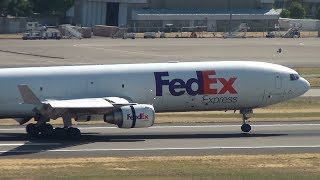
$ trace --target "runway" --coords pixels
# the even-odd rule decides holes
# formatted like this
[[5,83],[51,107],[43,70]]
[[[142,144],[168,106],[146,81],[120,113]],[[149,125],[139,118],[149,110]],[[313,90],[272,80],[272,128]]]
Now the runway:
[[320,152],[320,121],[313,123],[280,123],[260,123],[252,124],[253,130],[250,134],[241,134],[239,124],[176,124],[158,125],[151,128],[125,130],[110,126],[80,126],[83,136],[82,140],[76,141],[56,140],[52,139],[28,140],[23,127],[8,127],[0,129],[0,158],[52,158],[75,157],[99,157],[114,156],[118,157],[137,156],[156,156],[179,155],[210,155],[233,154],[265,154],[288,153],[307,153]]

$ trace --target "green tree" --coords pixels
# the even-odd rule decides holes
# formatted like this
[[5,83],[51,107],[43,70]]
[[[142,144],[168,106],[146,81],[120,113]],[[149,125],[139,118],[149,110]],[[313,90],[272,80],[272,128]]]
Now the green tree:
[[290,17],[292,18],[301,19],[305,17],[306,13],[305,9],[304,8],[301,4],[297,2],[293,2],[290,7],[289,9],[290,13]]
[[8,14],[14,16],[18,15],[19,16],[28,16],[32,14],[34,12],[42,14],[52,15],[65,16],[66,11],[74,4],[74,0],[0,0],[0,16]]
[[292,3],[297,3],[302,4],[302,0],[291,0]]
[[316,18],[320,20],[320,5],[317,9],[316,14]]
[[36,12],[42,14],[55,15],[59,15],[64,16],[67,10],[74,4],[74,0],[30,0],[33,5],[33,9],[35,13]]
[[11,0],[8,5],[7,9],[7,13],[10,15],[15,16],[28,16],[32,14],[32,7],[31,3],[27,0]]
[[280,15],[280,17],[285,18],[289,18],[290,16],[290,11],[286,9],[283,9]]
[[11,0],[0,0],[0,16],[6,16],[6,13],[8,5],[10,1]]

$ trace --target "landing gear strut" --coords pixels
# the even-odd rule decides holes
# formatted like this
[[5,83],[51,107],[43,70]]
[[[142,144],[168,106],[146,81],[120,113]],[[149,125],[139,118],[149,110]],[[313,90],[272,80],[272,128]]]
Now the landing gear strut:
[[247,123],[248,119],[250,118],[249,115],[253,113],[253,110],[251,109],[241,109],[240,112],[240,114],[242,114],[243,125],[241,126],[241,130],[246,133],[247,133],[251,131],[251,128],[250,124]]
[[69,116],[63,116],[64,127],[62,128],[53,128],[52,124],[45,123],[50,121],[48,120],[51,120],[43,117],[39,118],[35,116],[35,120],[38,122],[35,124],[31,123],[26,126],[26,131],[29,136],[34,138],[43,137],[50,138],[50,137],[62,139],[71,139],[76,140],[81,138],[81,133],[79,129],[77,128],[73,128],[72,125],[71,117]]

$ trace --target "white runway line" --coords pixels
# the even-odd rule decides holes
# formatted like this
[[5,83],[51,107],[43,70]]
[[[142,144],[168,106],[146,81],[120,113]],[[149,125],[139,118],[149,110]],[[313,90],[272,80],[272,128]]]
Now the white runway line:
[[[159,126],[149,127],[152,128],[158,129],[165,128],[213,128],[230,127],[239,127],[242,125],[238,124],[240,125],[210,125],[190,126]],[[287,127],[294,126],[320,126],[320,124],[271,124],[269,125],[265,124],[267,125],[250,125],[253,127],[280,127],[289,126]]]
[[11,150],[5,151],[1,150],[0,153],[4,153],[8,152],[13,153],[25,153],[46,152],[102,152],[123,151],[158,151],[179,150],[214,150],[235,149],[233,150],[240,149],[271,149],[292,148],[320,148],[320,145],[304,145],[306,146],[298,145],[294,145],[290,146],[261,146],[235,147],[230,146],[230,147],[227,146],[223,147],[219,147],[213,146],[215,147],[184,147],[160,148],[162,147],[156,148],[139,148],[125,149],[127,148],[119,149],[80,149],[70,150],[66,149],[46,150]]
[[[121,53],[134,54],[146,56],[151,56],[158,57],[169,58],[170,56],[171,55],[166,55],[156,54],[144,51],[132,51],[126,50],[116,49],[101,47],[95,47],[94,45],[86,44],[76,44],[72,46],[77,47],[82,47],[94,49],[99,50],[103,50],[117,52]],[[179,57],[177,56],[172,56],[177,58]]]
[[62,145],[59,143],[13,143],[1,144],[0,142],[0,147],[7,146],[42,146],[57,145]]
[[25,130],[25,128],[2,128],[4,129],[0,129],[0,131],[16,131]]

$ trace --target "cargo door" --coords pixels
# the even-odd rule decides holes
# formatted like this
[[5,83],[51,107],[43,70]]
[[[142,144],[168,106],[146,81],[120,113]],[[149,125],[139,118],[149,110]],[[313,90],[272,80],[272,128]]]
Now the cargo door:
[[263,103],[268,105],[271,104],[277,103],[282,101],[284,97],[285,93],[284,92],[282,79],[283,79],[281,75],[277,73],[278,74],[274,74],[273,80],[274,82],[274,86],[270,86],[270,88],[266,89],[265,90],[264,96],[263,99]]

